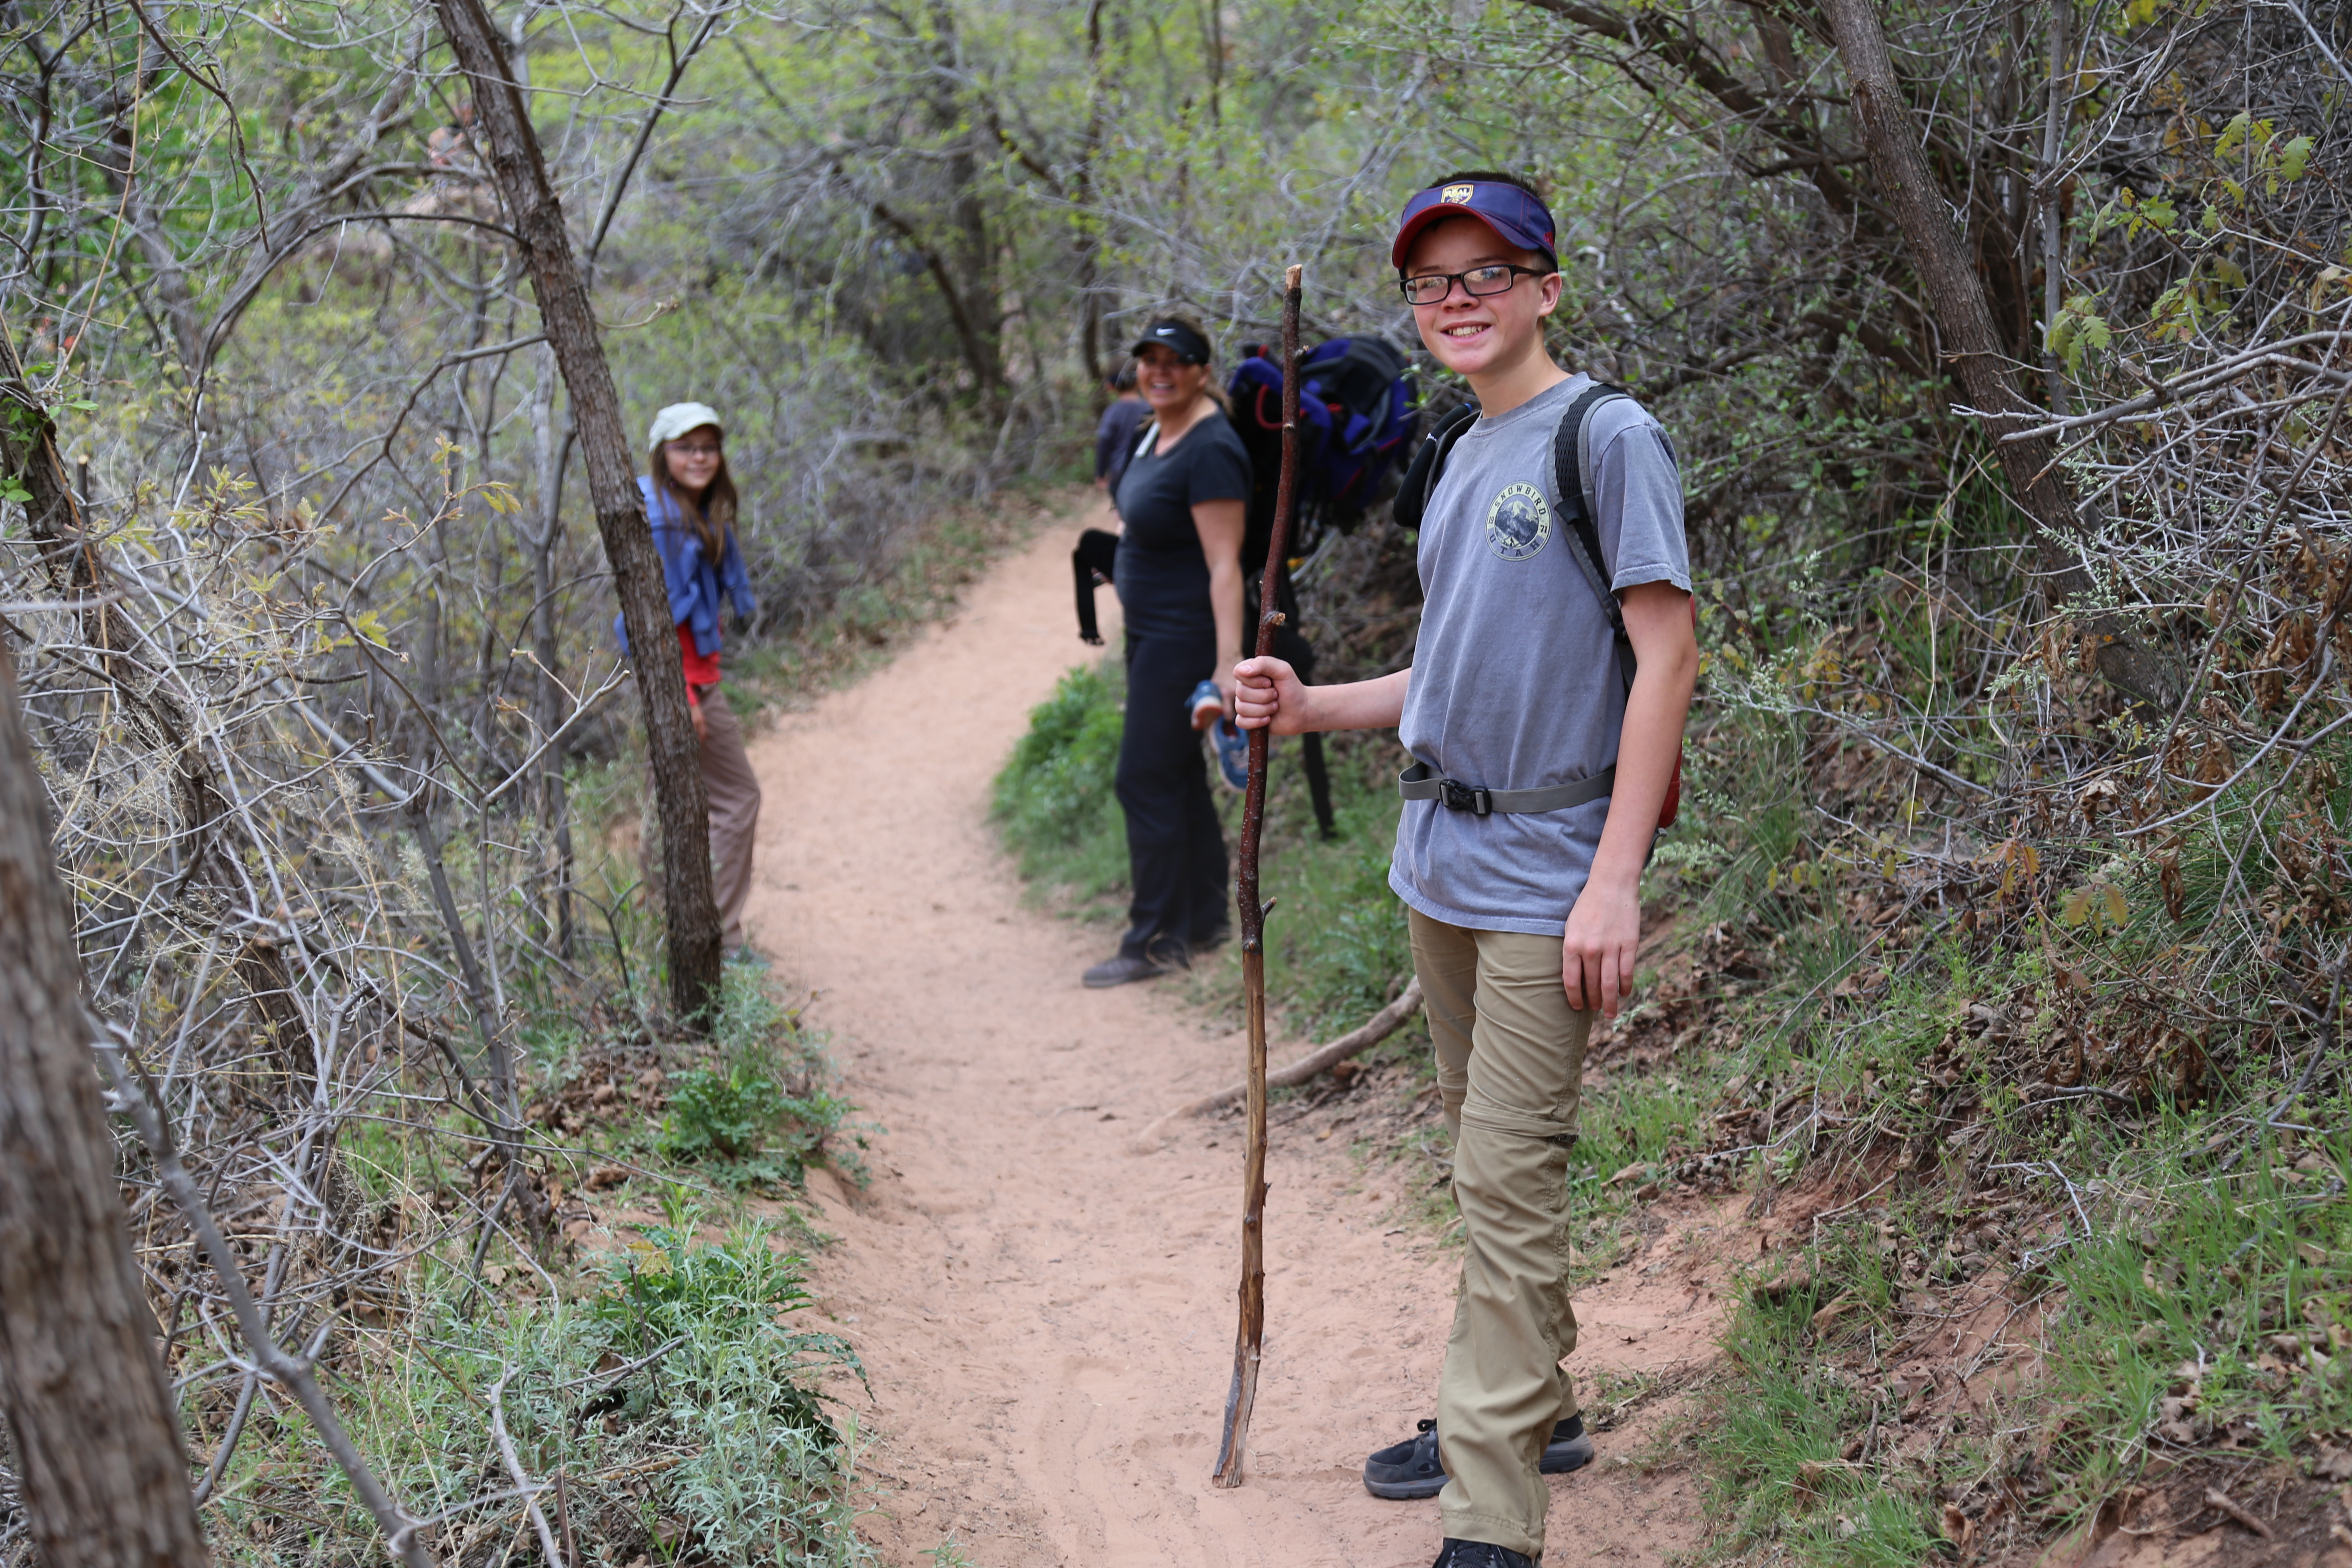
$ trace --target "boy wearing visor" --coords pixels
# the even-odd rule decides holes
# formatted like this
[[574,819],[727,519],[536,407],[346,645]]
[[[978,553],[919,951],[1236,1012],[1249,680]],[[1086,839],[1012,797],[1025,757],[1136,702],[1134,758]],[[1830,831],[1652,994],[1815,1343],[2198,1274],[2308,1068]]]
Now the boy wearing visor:
[[1564,1279],[1570,1252],[1567,1162],[1578,1131],[1582,1059],[1594,1010],[1613,1018],[1631,986],[1640,934],[1639,881],[1675,776],[1697,661],[1678,470],[1664,430],[1641,405],[1555,363],[1542,332],[1561,295],[1552,216],[1531,185],[1509,174],[1473,171],[1437,182],[1405,205],[1391,253],[1429,353],[1470,383],[1479,416],[1437,434],[1398,504],[1423,503],[1417,562],[1426,598],[1412,668],[1370,681],[1308,688],[1280,659],[1248,659],[1236,666],[1239,723],[1285,732],[1396,726],[1412,757],[1390,882],[1404,903],[1435,1051],[1466,1248],[1433,1422],[1366,1462],[1366,1486],[1381,1497],[1439,1496],[1444,1539],[1437,1568],[1521,1568],[1542,1556],[1548,1474],[1576,1468],[1592,1458],[1561,1363],[1578,1332]]

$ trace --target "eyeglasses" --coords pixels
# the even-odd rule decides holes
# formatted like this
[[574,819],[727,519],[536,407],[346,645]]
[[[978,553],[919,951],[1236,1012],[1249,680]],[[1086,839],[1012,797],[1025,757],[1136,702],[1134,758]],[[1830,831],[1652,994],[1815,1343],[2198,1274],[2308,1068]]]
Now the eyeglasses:
[[1423,306],[1440,303],[1450,295],[1454,284],[1459,281],[1469,297],[1486,297],[1506,292],[1515,286],[1517,276],[1521,275],[1541,278],[1550,276],[1550,271],[1507,264],[1492,264],[1453,274],[1431,274],[1399,279],[1399,289],[1410,305]]
[[669,452],[687,458],[718,457],[722,450],[719,446],[707,444],[672,444],[667,448]]

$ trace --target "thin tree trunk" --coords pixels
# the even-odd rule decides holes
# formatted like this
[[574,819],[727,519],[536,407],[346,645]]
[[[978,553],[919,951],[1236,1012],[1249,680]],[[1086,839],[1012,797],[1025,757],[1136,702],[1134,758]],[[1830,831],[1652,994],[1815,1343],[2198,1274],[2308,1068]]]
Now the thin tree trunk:
[[[546,353],[532,407],[538,518],[536,532],[518,520],[530,557],[534,602],[532,619],[533,649],[538,669],[536,710],[541,733],[553,733],[562,721],[565,698],[557,676],[560,655],[555,598],[555,556],[562,531],[562,489],[574,435],[569,426],[558,436],[553,417],[553,385],[557,374],[551,353]],[[571,891],[572,861],[564,763],[569,747],[557,745],[541,760],[538,794],[544,827],[554,844],[554,859],[548,868],[556,952],[567,961],[574,955]]]
[[1077,283],[1082,310],[1081,351],[1089,378],[1089,414],[1097,418],[1112,395],[1107,385],[1102,344],[1103,305],[1100,291],[1099,260],[1102,245],[1101,217],[1095,211],[1095,165],[1102,146],[1107,95],[1102,61],[1102,12],[1107,0],[1089,0],[1086,21],[1090,82],[1083,154],[1075,177],[1075,205],[1081,216],[1076,256]]
[[[1895,216],[1942,331],[1945,352],[1967,396],[1990,422],[1995,436],[2044,417],[2021,393],[2010,361],[2003,355],[1982,281],[1921,148],[1921,131],[1904,97],[1874,0],[1822,0],[1851,83],[1853,114],[1884,198]],[[2044,594],[2053,603],[2091,595],[2095,585],[2067,542],[2089,532],[2051,439],[1996,441],[2002,468],[2013,495],[2041,527],[2037,548]],[[2110,683],[2145,702],[2168,709],[2176,701],[2180,679],[2167,659],[2126,638],[2116,617],[2093,617],[2098,669]]]
[[523,242],[545,333],[565,381],[597,521],[622,606],[642,701],[662,837],[672,1005],[683,1019],[703,1019],[718,996],[722,937],[713,896],[709,842],[708,801],[662,571],[635,485],[631,450],[592,305],[531,122],[508,63],[503,41],[478,0],[434,0],[459,68],[473,80],[478,121],[487,132],[488,157],[513,227]]
[[2063,218],[2059,172],[2074,83],[2068,61],[2067,26],[2069,0],[2050,0],[2047,23],[2048,98],[2039,184],[2042,259],[2044,277],[2042,331],[2045,343],[2043,364],[2049,413],[2063,418],[2068,412],[2064,367],[2055,353],[2047,348],[2047,337],[2061,310],[2063,296]]
[[139,1289],[89,1050],[94,1024],[84,1005],[68,905],[52,864],[47,801],[17,711],[12,668],[0,660],[0,1015],[9,1021],[0,1031],[0,1384],[22,1468],[22,1494],[41,1562],[52,1568],[198,1568],[208,1560],[193,1504],[188,1467],[155,1345],[156,1323]]

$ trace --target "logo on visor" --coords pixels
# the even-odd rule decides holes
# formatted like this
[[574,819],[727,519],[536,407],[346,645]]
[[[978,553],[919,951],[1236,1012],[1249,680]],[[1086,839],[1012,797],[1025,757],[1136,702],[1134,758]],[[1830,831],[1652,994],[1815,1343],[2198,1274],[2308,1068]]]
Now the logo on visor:
[[1466,184],[1446,185],[1440,191],[1440,202],[1449,204],[1469,204],[1474,198],[1475,186]]
[[1486,523],[1486,540],[1493,552],[1505,561],[1524,561],[1538,553],[1548,542],[1552,531],[1552,518],[1544,494],[1531,485],[1517,482],[1503,489],[1492,501]]

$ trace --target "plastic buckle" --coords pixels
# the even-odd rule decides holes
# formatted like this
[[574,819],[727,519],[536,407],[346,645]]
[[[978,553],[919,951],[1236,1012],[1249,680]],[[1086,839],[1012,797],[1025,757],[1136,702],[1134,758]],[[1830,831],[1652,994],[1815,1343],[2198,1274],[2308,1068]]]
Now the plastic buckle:
[[1466,811],[1482,817],[1490,815],[1492,810],[1492,795],[1487,788],[1465,785],[1450,778],[1440,781],[1442,804],[1449,810]]

